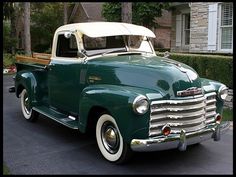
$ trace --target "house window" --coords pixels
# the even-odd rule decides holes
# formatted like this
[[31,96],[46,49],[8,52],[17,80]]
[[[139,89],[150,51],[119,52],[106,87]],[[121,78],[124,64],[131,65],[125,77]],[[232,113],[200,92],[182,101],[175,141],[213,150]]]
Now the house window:
[[220,24],[220,49],[223,50],[232,50],[233,46],[233,4],[231,3],[224,3],[221,5]]
[[190,41],[190,15],[189,13],[187,14],[183,14],[182,16],[183,22],[183,26],[182,30],[183,28],[182,35],[183,33],[182,37],[183,45],[189,45]]

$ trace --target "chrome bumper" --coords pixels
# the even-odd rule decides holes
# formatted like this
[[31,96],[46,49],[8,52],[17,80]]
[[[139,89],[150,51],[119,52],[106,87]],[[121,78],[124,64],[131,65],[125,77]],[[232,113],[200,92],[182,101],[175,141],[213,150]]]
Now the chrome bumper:
[[186,133],[183,129],[180,134],[171,134],[167,136],[162,135],[162,136],[155,137],[147,139],[133,139],[131,142],[131,149],[134,151],[156,151],[177,148],[181,151],[185,151],[188,145],[194,144],[213,138],[215,142],[220,140],[220,134],[221,134],[225,133],[228,129],[230,125],[229,121],[224,123],[225,124],[216,124],[216,123],[209,125],[206,127],[200,130]]

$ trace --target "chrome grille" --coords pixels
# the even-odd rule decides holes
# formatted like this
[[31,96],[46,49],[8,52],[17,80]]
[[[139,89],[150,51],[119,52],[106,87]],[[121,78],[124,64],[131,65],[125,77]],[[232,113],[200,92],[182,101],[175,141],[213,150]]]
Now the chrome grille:
[[168,123],[171,127],[171,133],[179,133],[183,128],[187,132],[195,131],[203,128],[205,125],[214,121],[214,117],[216,114],[216,93],[212,92],[204,95],[200,95],[199,97],[192,99],[171,100],[167,100],[153,101],[151,104],[150,127],[149,125],[149,136],[153,136],[160,135],[162,127]]

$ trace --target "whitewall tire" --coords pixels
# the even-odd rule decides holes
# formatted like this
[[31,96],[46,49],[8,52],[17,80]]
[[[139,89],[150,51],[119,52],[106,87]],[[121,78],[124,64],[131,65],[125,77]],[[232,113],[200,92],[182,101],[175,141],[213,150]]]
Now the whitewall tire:
[[36,111],[32,110],[32,108],[30,106],[30,101],[28,93],[26,89],[23,89],[20,95],[21,105],[22,112],[25,119],[32,122],[37,120],[38,114]]
[[122,163],[128,160],[130,156],[132,153],[130,149],[128,144],[124,143],[123,138],[116,123],[115,119],[111,116],[107,114],[102,114],[99,118],[96,125],[96,138],[99,149],[102,154],[108,161],[118,163]]

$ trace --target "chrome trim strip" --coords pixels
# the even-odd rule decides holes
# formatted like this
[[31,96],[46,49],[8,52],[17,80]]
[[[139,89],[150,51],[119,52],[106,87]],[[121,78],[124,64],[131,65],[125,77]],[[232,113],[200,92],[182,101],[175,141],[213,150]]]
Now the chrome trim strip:
[[205,118],[206,116],[206,118],[214,116],[216,113],[215,111],[210,111],[212,112],[206,112]]
[[205,96],[206,97],[212,96],[217,94],[215,93],[217,92],[209,92],[211,93],[206,93]]
[[216,108],[216,106],[214,105],[210,106],[207,106],[206,108],[206,112],[210,111],[211,110],[215,110]]
[[176,119],[182,119],[190,117],[194,117],[203,115],[206,112],[203,109],[202,110],[186,113],[182,112],[178,113],[169,113],[167,112],[166,114],[158,115],[151,115],[151,120],[157,120],[163,118],[168,118],[166,117]]
[[182,106],[174,105],[169,105],[171,106],[167,105],[166,108],[164,105],[163,108],[153,108],[151,109],[151,113],[155,112],[170,111],[176,111],[174,112],[181,111],[199,109],[204,107],[207,105],[203,102],[200,102],[200,103],[192,105],[191,104],[191,108],[190,105],[183,105],[185,106],[181,105]]
[[72,120],[76,120],[76,117],[74,117],[70,115],[67,117]]
[[152,123],[152,126],[151,124],[150,129],[157,128],[163,126],[168,123],[172,128],[173,125],[173,127],[185,125],[189,126],[187,125],[197,124],[197,123],[199,124],[206,119],[204,118],[206,117],[202,116],[201,117],[196,119],[184,121],[180,121],[176,122],[171,121],[171,124],[170,121],[166,120],[161,122],[162,123]]
[[209,119],[206,119],[205,123],[207,124],[215,122],[215,117],[213,117]]
[[206,100],[206,104],[209,104],[216,103],[216,99],[212,99],[210,100]]
[[153,101],[151,104],[151,106],[157,104],[161,104],[165,103],[170,104],[175,104],[188,103],[199,102],[204,100],[205,98],[203,95],[202,97],[193,99],[189,99],[181,100],[183,99],[179,100],[165,100]]

